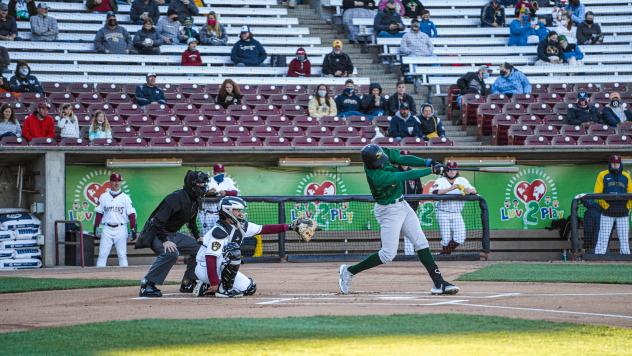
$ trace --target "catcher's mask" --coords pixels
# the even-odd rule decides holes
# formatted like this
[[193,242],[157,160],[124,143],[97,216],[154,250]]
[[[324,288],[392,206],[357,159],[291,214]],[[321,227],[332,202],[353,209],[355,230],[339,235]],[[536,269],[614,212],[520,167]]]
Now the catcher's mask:
[[372,169],[379,169],[383,167],[389,160],[388,156],[384,152],[380,146],[376,144],[367,144],[361,151],[362,159],[367,168]]
[[246,215],[245,210],[247,206],[246,202],[242,199],[238,197],[228,196],[221,199],[219,203],[219,215],[220,219],[231,221],[236,224],[242,222],[246,220]]
[[184,188],[189,194],[197,199],[203,197],[206,192],[207,185],[209,181],[209,175],[203,172],[199,171],[188,171],[184,179]]

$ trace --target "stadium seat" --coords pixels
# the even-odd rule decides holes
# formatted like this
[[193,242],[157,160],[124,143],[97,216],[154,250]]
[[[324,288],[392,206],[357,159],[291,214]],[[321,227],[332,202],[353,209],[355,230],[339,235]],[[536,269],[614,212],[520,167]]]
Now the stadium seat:
[[462,123],[464,131],[468,125],[477,125],[477,110],[478,106],[486,103],[486,98],[478,94],[467,94],[462,96]]
[[80,138],[62,138],[60,144],[60,145],[65,146],[87,146],[89,142],[87,140]]
[[0,141],[0,145],[3,146],[27,146],[28,144],[26,140],[20,137],[13,136],[9,136],[7,137],[3,137]]
[[268,117],[266,120],[267,125],[277,128],[280,128],[288,126],[292,124],[290,120],[286,117],[286,116],[282,115],[280,116],[276,116]]
[[212,104],[215,102],[213,97],[210,94],[206,93],[193,93],[191,94],[190,94],[188,99],[189,103],[197,105],[208,104]]
[[627,145],[632,144],[632,139],[629,138],[631,137],[627,135],[615,134],[611,134],[613,135],[608,135],[606,138],[605,143],[609,145]]
[[238,146],[263,146],[263,142],[260,138],[256,137],[241,136],[236,139],[235,144]]
[[543,119],[544,124],[556,126],[558,129],[562,126],[564,125],[565,117],[561,115],[551,114],[549,115],[545,115]]
[[117,112],[113,105],[107,104],[109,103],[100,102],[98,103],[92,103],[88,105],[87,104],[86,111],[89,113],[93,113],[98,110],[104,111],[103,112],[107,115],[105,116],[115,115]]
[[578,138],[577,143],[579,145],[601,145],[605,144],[605,142],[601,137],[594,135],[583,135]]
[[308,94],[299,94],[294,97],[294,104],[299,105],[305,107],[307,107],[309,102],[312,98],[312,96]]
[[581,126],[577,125],[565,125],[561,127],[560,132],[561,135],[570,137],[577,141],[579,137],[585,135],[586,133],[585,129]]
[[321,125],[329,128],[333,128],[347,125],[346,120],[347,119],[335,116],[324,116],[319,119]]
[[386,146],[400,146],[400,141],[397,140],[391,137],[381,137],[379,138],[375,138],[372,142],[379,145]]
[[118,146],[118,142],[114,139],[95,139],[91,141],[90,140],[90,145],[93,146]]
[[91,83],[71,83],[67,88],[68,91],[74,94],[86,93],[90,93],[94,92],[94,85]]
[[166,135],[164,129],[158,126],[142,126],[138,131],[138,136],[142,138],[150,138],[163,137]]
[[192,94],[206,93],[206,89],[204,85],[192,84],[184,83],[186,84],[180,84],[179,86],[179,90],[181,93],[189,95]]
[[538,96],[538,102],[552,106],[556,104],[564,101],[564,97],[556,92],[551,92],[553,93],[543,93]]
[[616,82],[614,83],[603,83],[601,87],[602,92],[610,92],[615,91],[619,92],[626,91],[626,85],[621,83]]
[[208,103],[210,104],[202,104],[199,109],[199,113],[208,116],[213,116],[211,117],[220,116],[225,116],[226,114],[226,110],[221,106],[216,104],[212,104]]
[[[24,92],[26,93],[20,93],[20,97],[19,97],[21,102],[26,105],[30,105],[34,103],[38,103],[42,101],[46,100],[46,98],[44,94],[38,93]],[[63,96],[64,98],[68,97],[69,98],[65,100],[71,100],[72,96],[69,94],[65,93],[57,96]],[[49,101],[53,102],[52,98],[48,98]]]
[[314,118],[307,116],[298,116],[293,118],[294,125],[300,127],[305,128],[309,127],[320,126],[320,124],[318,120]]
[[272,127],[268,126],[256,126],[258,127],[254,127],[254,128],[251,132],[253,136],[259,138],[274,137],[278,136],[278,134],[277,130]]
[[273,116],[277,116],[281,115],[281,111],[276,107],[273,105],[256,105],[253,110],[253,112],[255,115],[268,117]]
[[120,92],[118,93],[109,93],[105,95],[104,101],[108,102],[109,104],[117,106],[124,103],[128,103],[132,101],[131,97],[128,94]]
[[311,137],[306,137],[302,136],[304,137],[294,137],[292,140],[292,146],[314,146],[317,144],[317,140]]
[[121,115],[127,117],[133,115],[143,115],[144,113],[142,109],[136,104],[132,103],[122,103],[117,106],[117,110],[120,116]]
[[544,103],[532,103],[534,104],[529,104],[528,111],[530,113],[533,115],[537,115],[541,117],[544,117],[545,115],[552,114],[554,113],[552,107]]
[[214,136],[210,136],[212,137],[209,137],[207,142],[208,146],[212,147],[217,146],[234,146],[235,144],[233,140],[227,137]]
[[563,96],[567,93],[570,93],[574,91],[574,84],[560,83],[553,83],[548,85],[548,93],[556,93]]
[[241,137],[250,137],[250,131],[246,128],[242,126],[237,125],[233,125],[231,126],[227,126],[224,130],[224,135],[227,137],[234,139]]
[[83,104],[83,105],[92,104],[96,104],[103,103],[103,99],[100,94],[90,92],[87,92],[83,93],[79,93],[76,98],[76,101]]
[[223,128],[236,125],[237,123],[236,117],[231,116],[217,115],[219,116],[214,116],[211,120],[211,124],[218,127]]
[[167,83],[165,84],[157,84],[157,88],[158,87],[163,90],[164,94],[165,93],[179,92],[179,85],[174,85]]
[[579,92],[583,91],[589,93],[595,93],[599,91],[599,87],[592,83],[581,83],[577,85],[576,86],[575,91]]
[[289,138],[300,137],[304,136],[304,132],[302,128],[297,126],[284,126],[279,129],[279,136]]
[[560,115],[564,115],[564,116],[569,112],[567,111],[575,105],[572,103],[561,102],[554,105],[553,109],[554,113]]
[[588,135],[595,135],[599,136],[603,139],[605,139],[610,135],[616,134],[616,129],[615,127],[611,127],[607,125],[598,123],[593,123],[588,127],[587,132]]
[[[48,101],[53,104],[58,105],[67,103],[72,102],[74,102],[74,97],[72,94],[65,92],[58,92],[54,93],[50,93],[47,98]],[[27,103],[27,101],[22,101],[26,104]],[[29,101],[28,104],[32,103],[32,101]],[[24,100],[28,100],[26,99],[21,99]]]
[[[206,85],[205,86],[205,92],[213,96],[217,96],[220,86],[219,84],[208,84]],[[252,94],[245,88],[248,86],[244,86],[240,88],[240,90],[242,95],[248,94]]]
[[135,129],[131,127],[127,126],[119,126],[115,127],[112,127],[112,134],[113,138],[115,138],[136,137],[137,133]]
[[329,137],[333,136],[331,131],[328,127],[324,126],[319,126],[321,127],[308,127],[305,133],[307,137],[311,137],[317,139],[325,137]]
[[257,126],[261,126],[266,124],[266,120],[264,118],[257,115],[249,115],[245,116],[241,116],[239,119],[239,123],[243,126],[250,129]]
[[56,146],[58,145],[56,140],[51,138],[34,138],[29,142],[30,146]]
[[426,146],[429,144],[421,138],[417,137],[406,137],[405,139],[404,137],[400,143],[402,146],[409,147],[421,147]]
[[192,128],[197,128],[203,126],[209,125],[211,123],[210,122],[205,116],[201,115],[188,115],[183,118],[182,123],[184,125],[188,126]]
[[365,116],[350,116],[346,118],[347,123],[349,126],[359,128],[368,127],[372,126],[372,122]]
[[265,97],[261,95],[257,94],[247,94],[242,97],[242,103],[252,106],[255,105],[259,105],[268,104],[268,99]]
[[379,116],[374,118],[375,124],[377,126],[382,129],[386,129],[388,128],[390,124],[391,116]]
[[[134,114],[136,115],[131,115],[127,116],[127,124],[135,128],[138,128],[148,126],[154,126],[154,120],[149,117],[149,116],[140,114],[142,115]],[[120,110],[119,113],[120,115]]]
[[516,123],[516,120],[513,116],[504,114],[496,114],[492,120],[492,144],[497,145],[507,145],[508,141],[507,132],[510,126]]
[[535,127],[534,131],[534,135],[544,137],[550,140],[551,139],[556,136],[559,135],[559,131],[555,126],[551,125],[542,124]]
[[187,103],[178,103],[173,106],[172,110],[175,115],[182,118],[188,115],[195,115],[199,114],[199,110],[195,105]]
[[443,137],[433,137],[428,141],[428,145],[431,146],[452,146],[454,145],[453,141],[447,138]]
[[349,126],[339,126],[334,128],[333,132],[332,132],[334,136],[339,138],[346,139],[359,136],[359,133],[357,129],[353,127]]
[[371,141],[365,137],[355,137],[353,138],[348,138],[346,142],[348,146],[364,146],[372,142]]
[[291,144],[290,140],[284,137],[268,137],[264,139],[264,146],[279,147],[284,147],[291,146]]
[[134,147],[147,147],[148,145],[147,141],[145,139],[138,137],[122,137],[119,142],[121,146]]
[[179,139],[178,144],[179,146],[196,147],[202,147],[207,146],[205,140],[199,137],[183,137]]
[[534,85],[532,85],[532,89],[531,94],[536,96],[542,93],[545,93],[549,92],[549,86],[538,83]]
[[174,115],[173,111],[168,105],[164,104],[154,103],[150,103],[144,107],[145,113],[146,113],[153,117],[169,115]]
[[559,135],[554,137],[551,141],[551,145],[576,145],[576,141],[573,137]]
[[216,126],[211,125],[207,125],[205,126],[201,126],[196,129],[196,133],[198,137],[206,138],[217,137],[222,137],[224,136],[223,131],[222,129]]
[[503,113],[509,115],[517,117],[528,113],[528,104],[512,103],[513,104],[508,104],[503,107]]
[[293,105],[294,101],[291,96],[290,96],[286,94],[272,94],[268,99],[268,100],[270,104],[279,106],[286,105]]
[[283,114],[290,117],[295,117],[304,115],[308,115],[308,112],[306,108],[297,104],[283,104],[281,108]]
[[337,137],[324,137],[319,140],[319,145],[322,146],[346,146],[346,142],[344,139]]
[[67,92],[67,88],[66,84],[57,82],[45,82],[41,84],[45,92],[49,94],[54,93],[62,93]]
[[485,103],[478,106],[476,113],[477,131],[477,136],[480,140],[484,136],[490,136],[492,133],[492,129],[491,125],[493,117],[498,114],[502,113],[503,108],[501,104]]
[[596,92],[598,93],[594,93],[591,97],[591,102],[594,103],[599,103],[602,107],[610,102],[610,93],[608,92]]
[[360,136],[369,139],[373,139],[376,135],[377,130],[383,134],[381,130],[377,127],[370,126],[368,127],[364,127],[359,130]]
[[549,145],[551,144],[548,138],[543,136],[539,136],[535,135],[537,136],[527,136],[523,143],[526,146],[538,146]]
[[153,137],[149,139],[149,144],[150,146],[159,147],[173,147],[177,145],[176,141],[173,139],[169,137]]
[[[242,96],[243,95],[251,94],[255,94],[259,93],[259,89],[258,86],[254,85],[245,85],[240,88]],[[212,91],[209,91],[209,86],[206,87],[208,93],[213,93]],[[213,92],[217,95],[217,91]],[[217,90],[219,90],[219,86],[218,88]]]
[[195,136],[195,135],[194,131],[190,128],[186,126],[178,125],[180,126],[173,126],[168,128],[166,134],[169,138],[170,137],[178,139],[185,137],[190,137]]
[[528,115],[522,115],[518,116],[517,121],[516,123],[519,124],[528,125],[533,128],[534,127],[543,123],[543,120],[539,117],[535,115],[531,115],[527,114]]
[[533,134],[533,130],[530,126],[521,124],[513,124],[508,130],[508,145],[523,145],[525,139]]
[[284,88],[283,86],[269,85],[259,86],[259,94],[263,95],[267,97],[277,94],[283,94],[284,92]]
[[253,115],[254,113],[252,109],[249,106],[245,105],[232,105],[228,107],[228,114],[232,116],[237,117],[249,115]]
[[182,124],[181,120],[176,116],[174,115],[161,115],[156,117],[154,121],[155,125],[162,127],[166,129],[173,126],[181,126]]
[[537,96],[530,94],[514,94],[512,98],[512,102],[526,106],[529,104],[537,102],[538,98]]
[[632,135],[632,122],[628,121],[624,121],[626,122],[619,123],[616,130],[617,130],[617,134],[624,135],[628,135],[628,136]]
[[96,92],[103,94],[118,93],[116,94],[122,93],[123,88],[121,85],[113,83],[98,83],[96,86]]
[[511,102],[511,98],[508,96],[504,94],[496,93],[498,94],[493,94],[487,95],[486,100],[487,103],[491,103],[499,105],[503,105]]

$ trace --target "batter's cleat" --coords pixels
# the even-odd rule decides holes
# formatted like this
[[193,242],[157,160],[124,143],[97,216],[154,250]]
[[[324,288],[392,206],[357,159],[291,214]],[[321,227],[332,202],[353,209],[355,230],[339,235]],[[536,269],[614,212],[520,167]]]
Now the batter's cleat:
[[139,295],[139,297],[147,297],[151,298],[162,297],[162,295],[161,291],[157,288],[153,282],[147,281],[148,282],[141,283]]
[[236,298],[243,297],[243,293],[237,290],[233,289],[232,289],[228,291],[223,291],[217,292],[215,293],[215,297],[222,298]]
[[445,294],[448,295],[452,295],[457,294],[460,290],[460,288],[454,285],[453,285],[446,281],[442,281],[437,283],[433,283],[433,286],[431,290],[431,294],[436,295],[441,295]]
[[348,294],[351,284],[353,276],[348,270],[348,266],[344,264],[340,266],[339,273],[339,287],[341,294]]
[[183,279],[181,283],[180,290],[179,288],[180,293],[192,293],[195,287],[195,282],[188,279]]
[[192,294],[197,297],[202,297],[209,287],[209,284],[203,282],[199,280],[197,280],[194,288]]

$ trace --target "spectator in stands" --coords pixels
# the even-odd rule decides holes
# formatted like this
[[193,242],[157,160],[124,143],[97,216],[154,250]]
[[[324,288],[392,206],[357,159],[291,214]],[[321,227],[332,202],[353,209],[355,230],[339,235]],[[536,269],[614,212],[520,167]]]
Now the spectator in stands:
[[589,10],[586,14],[584,22],[578,25],[576,36],[577,38],[577,43],[581,45],[594,44],[602,44],[604,37],[599,24],[594,23],[594,14]]
[[389,127],[387,133],[388,136],[400,141],[404,138],[409,137],[422,137],[420,126],[421,120],[411,113],[410,106],[406,103],[402,103],[397,112],[393,116],[389,123]]
[[375,116],[379,116],[383,115],[387,112],[388,106],[388,98],[382,95],[382,86],[378,83],[371,83],[369,87],[369,93],[362,98],[362,103],[361,108],[364,113],[368,114],[369,120],[372,120]]
[[626,108],[626,104],[621,102],[621,95],[617,92],[611,92],[610,95],[610,103],[604,107],[602,114],[602,121],[609,126],[616,127],[619,123],[627,121],[632,121],[632,111]]
[[73,110],[73,104],[68,103],[61,106],[61,115],[59,119],[57,124],[60,130],[60,134],[61,138],[80,138],[81,136],[78,120]]
[[563,58],[565,62],[571,65],[580,64],[582,59],[584,58],[584,54],[581,51],[578,45],[569,43],[566,37],[562,35],[563,36],[559,36],[560,45],[563,50]]
[[416,104],[413,97],[406,93],[406,84],[401,81],[397,83],[396,93],[391,96],[388,101],[388,115],[394,115],[398,112],[402,104],[406,103],[409,109],[413,115],[416,115]]
[[421,136],[426,142],[430,139],[439,137],[444,138],[445,136],[445,131],[442,124],[441,120],[436,116],[433,106],[428,103],[424,103],[421,108],[420,127]]
[[139,54],[144,54],[155,55],[160,54],[160,46],[164,43],[162,38],[157,32],[153,24],[153,22],[150,18],[146,18],[142,27],[135,35],[133,41],[133,45],[136,50]]
[[337,116],[337,108],[336,103],[333,98],[330,97],[329,93],[329,89],[327,85],[321,84],[317,88],[313,97],[309,102],[308,107],[308,112],[310,117],[315,118],[320,118],[324,116]]
[[203,45],[207,45],[222,46],[227,44],[228,38],[225,28],[219,21],[216,13],[211,11],[207,16],[207,22],[200,32],[200,40]]
[[123,54],[129,53],[132,47],[132,38],[128,32],[124,27],[118,25],[116,16],[113,12],[109,12],[106,16],[106,24],[97,33],[95,37],[94,43],[96,51],[100,53]]
[[397,13],[396,13],[394,0],[388,0],[385,8],[383,12],[378,12],[374,19],[374,30],[377,34],[377,37],[388,38],[401,38],[404,34],[404,30],[405,28],[401,16]]
[[529,0],[518,0],[515,5],[514,8],[514,13],[516,17],[522,14],[526,14],[532,17],[534,17],[538,9],[538,5],[537,2]]
[[[395,9],[397,13],[401,16],[405,16],[405,8],[403,4],[402,0],[394,0],[395,4]],[[378,11],[384,11],[387,6],[387,5],[390,0],[381,0],[378,4]]]
[[178,43],[179,39],[179,32],[180,24],[178,21],[178,15],[176,11],[170,8],[167,13],[167,17],[161,17],[156,26],[156,31],[162,36],[163,40],[166,44],[173,44]]
[[55,18],[48,15],[49,8],[47,4],[43,3],[39,3],[37,7],[38,11],[38,16],[32,16],[30,19],[31,35],[32,33],[31,39],[35,41],[55,41],[59,33],[57,22]]
[[13,77],[11,77],[9,85],[12,92],[23,92],[44,93],[43,89],[37,78],[31,74],[31,70],[27,62],[23,61],[18,61],[16,67],[15,72]]
[[203,62],[201,57],[201,53],[197,50],[198,40],[194,38],[189,38],[188,43],[187,42],[188,47],[183,53],[181,59],[181,64],[184,66],[202,66]]
[[576,34],[577,30],[569,14],[566,13],[561,15],[561,19],[559,25],[553,29],[557,32],[560,37],[565,36],[569,44],[576,44],[577,42]]
[[556,64],[560,64],[564,62],[564,50],[561,45],[559,41],[557,33],[554,31],[550,31],[546,38],[546,39],[540,42],[537,49],[538,61],[536,61],[536,65]]
[[199,15],[199,11],[194,1],[192,0],[171,0],[169,4],[168,11],[176,12],[181,22],[184,18]]
[[535,32],[535,36],[537,36],[537,41],[532,42],[535,43],[539,43],[545,39],[549,33],[549,31],[546,26],[546,19],[543,17],[538,17],[540,18],[533,17],[531,21],[531,25]]
[[146,76],[146,83],[137,87],[135,92],[135,96],[137,104],[141,106],[145,106],[152,103],[166,104],[166,101],[163,90],[156,86],[156,73],[148,73]]
[[234,64],[238,66],[261,66],[267,57],[267,54],[263,46],[258,41],[254,39],[249,27],[250,26],[245,25],[241,27],[240,38],[234,45],[231,52],[231,59]]
[[411,21],[411,31],[404,34],[401,41],[399,51],[400,55],[405,56],[432,56],[434,47],[432,41],[428,35],[420,30],[419,22],[416,19]]
[[5,103],[0,106],[0,139],[6,137],[21,137],[22,133],[21,128],[19,122],[15,117],[15,113],[11,105]]
[[131,5],[130,14],[130,18],[133,24],[142,25],[145,18],[151,18],[155,25],[158,23],[160,16],[160,11],[157,2],[153,0],[134,0]]
[[7,71],[8,67],[10,64],[10,58],[8,50],[4,47],[0,45],[0,73]]
[[510,31],[508,45],[511,46],[524,46],[528,45],[528,39],[530,35],[535,35],[535,31],[533,27],[530,22],[530,16],[526,14],[522,13],[515,19],[511,22],[509,27]]
[[8,3],[8,14],[12,17],[18,21],[24,20],[28,21],[31,16],[37,15],[37,10],[35,0],[10,0]]
[[361,110],[362,100],[356,93],[355,86],[353,80],[349,79],[345,82],[345,88],[340,95],[336,96],[335,100],[337,108],[338,116],[344,118],[348,116],[363,115],[360,111]]
[[183,22],[183,24],[180,28],[179,33],[179,39],[180,43],[187,44],[189,39],[193,38],[199,41],[200,40],[200,36],[194,26],[194,21],[192,17],[186,17]]
[[457,97],[457,102],[459,107],[461,107],[462,96],[466,94],[478,94],[484,96],[488,94],[487,89],[485,84],[485,80],[490,77],[490,70],[487,65],[483,65],[478,68],[478,71],[474,72],[469,72],[464,75],[458,79],[456,85],[460,88],[460,93]]
[[303,47],[297,49],[296,53],[296,57],[289,63],[288,70],[288,77],[311,77],[311,63],[308,58],[307,53]]
[[35,111],[28,116],[24,122],[24,125],[22,135],[28,142],[35,138],[48,138],[55,139],[55,125],[54,120],[48,113],[49,108],[47,104],[41,101],[37,106]]
[[343,45],[341,40],[333,40],[333,50],[324,57],[322,68],[322,73],[324,76],[345,77],[350,76],[353,72],[354,68],[352,62],[350,58],[346,53],[342,52]]
[[222,84],[219,90],[217,98],[216,103],[226,108],[231,105],[241,104],[242,95],[241,95],[239,86],[231,79],[226,79]]
[[424,5],[418,0],[401,0],[404,7],[405,12],[403,17],[412,19],[421,20],[422,13],[425,9]]
[[568,4],[565,8],[565,11],[570,14],[573,22],[577,25],[581,24],[584,20],[586,11],[584,5],[580,3],[580,0],[570,0]]
[[499,0],[492,0],[484,6],[481,10],[481,23],[482,27],[505,27],[506,21],[505,8],[499,2]]
[[116,0],[86,0],[86,8],[91,12],[105,13],[110,12],[118,12],[118,5]]
[[492,86],[491,90],[493,94],[499,93],[508,95],[519,94],[531,94],[532,89],[528,79],[524,74],[516,69],[510,63],[504,63],[499,67],[500,75],[496,80]]
[[0,40],[5,41],[12,41],[16,39],[18,32],[16,20],[12,16],[8,15],[8,7],[5,3],[0,3]]
[[342,23],[349,33],[349,39],[352,44],[356,43],[358,39],[359,26],[353,25],[353,19],[358,18],[375,18],[377,12],[377,8],[373,0],[343,0],[343,14]]
[[11,90],[9,84],[9,82],[4,76],[0,75],[0,93],[4,93],[12,91]]
[[92,141],[96,139],[112,139],[112,133],[110,125],[108,120],[104,112],[100,110],[94,112],[89,130],[89,140]]
[[422,12],[422,19],[420,25],[420,30],[429,36],[429,37],[433,38],[438,36],[438,33],[435,25],[430,19],[430,13],[427,9]]
[[577,100],[577,105],[569,108],[566,118],[566,124],[573,125],[581,125],[586,124],[586,126],[593,123],[599,123],[600,121],[599,113],[596,107],[589,105],[589,96],[587,92],[582,91],[578,93]]

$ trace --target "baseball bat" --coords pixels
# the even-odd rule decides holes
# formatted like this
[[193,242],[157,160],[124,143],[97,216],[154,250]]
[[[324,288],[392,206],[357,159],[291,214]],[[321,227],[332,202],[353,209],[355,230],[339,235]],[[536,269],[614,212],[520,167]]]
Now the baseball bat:
[[517,173],[519,172],[519,168],[514,166],[515,167],[470,167],[462,168],[460,167],[456,170],[463,171],[485,172],[487,173]]

